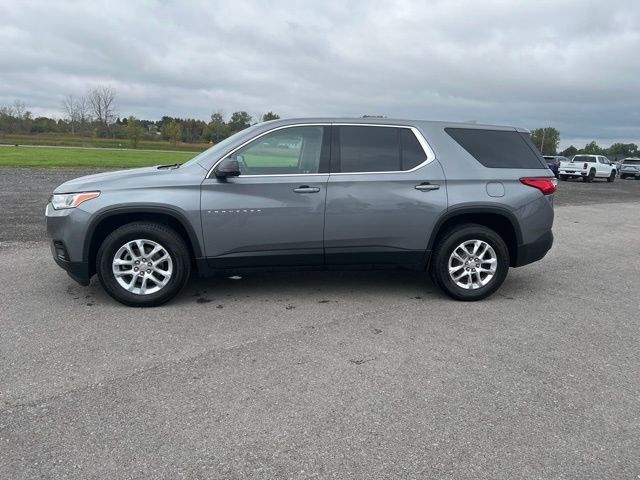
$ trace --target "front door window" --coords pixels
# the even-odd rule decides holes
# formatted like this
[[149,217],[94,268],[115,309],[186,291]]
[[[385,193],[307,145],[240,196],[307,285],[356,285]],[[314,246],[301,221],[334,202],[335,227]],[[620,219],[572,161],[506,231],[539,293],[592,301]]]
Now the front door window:
[[[237,151],[232,156],[238,161],[242,175],[275,175],[298,174],[311,174],[327,172],[324,163],[328,164],[328,158],[323,161],[323,145],[325,126],[301,126],[281,129],[258,138],[253,142]],[[328,157],[328,148],[324,148],[326,155]]]

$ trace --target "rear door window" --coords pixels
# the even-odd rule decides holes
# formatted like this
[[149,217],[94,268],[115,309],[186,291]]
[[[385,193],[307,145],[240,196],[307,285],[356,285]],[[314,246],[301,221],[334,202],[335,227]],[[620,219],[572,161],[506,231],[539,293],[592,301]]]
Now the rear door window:
[[423,149],[415,135],[410,129],[404,128],[399,129],[401,153],[401,162],[402,166],[401,170],[408,170],[412,169],[426,161],[427,157]]
[[528,134],[515,131],[506,131],[483,129],[459,128],[446,128],[445,130],[450,136],[482,165],[489,168],[505,168],[528,169],[546,168],[546,164],[534,145]]
[[404,171],[411,170],[426,161],[427,157],[415,135],[409,128],[372,126],[336,126],[339,166],[332,171],[346,173]]

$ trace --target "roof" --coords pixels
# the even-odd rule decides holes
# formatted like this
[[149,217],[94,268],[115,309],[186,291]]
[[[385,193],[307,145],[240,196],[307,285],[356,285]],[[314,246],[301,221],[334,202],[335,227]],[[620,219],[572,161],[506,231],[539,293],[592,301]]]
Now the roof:
[[303,123],[349,123],[364,124],[385,125],[422,126],[446,128],[448,127],[455,128],[485,129],[500,130],[514,130],[529,133],[527,129],[513,126],[484,124],[465,122],[458,122],[406,119],[388,118],[370,117],[366,118],[356,117],[304,117],[298,118],[281,119],[265,122],[271,125],[285,125]]

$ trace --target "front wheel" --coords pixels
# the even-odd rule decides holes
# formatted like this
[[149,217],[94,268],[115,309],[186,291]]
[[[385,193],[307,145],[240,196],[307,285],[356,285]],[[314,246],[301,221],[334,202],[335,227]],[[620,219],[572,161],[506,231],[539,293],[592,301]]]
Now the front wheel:
[[473,224],[464,224],[448,230],[441,235],[435,248],[431,265],[431,274],[434,281],[445,293],[456,300],[469,301],[481,300],[493,294],[505,280],[509,267],[509,254],[508,249],[504,241],[495,231],[481,225]]
[[608,178],[607,176],[607,182],[611,183],[612,182],[614,181],[616,176],[616,172],[614,171],[613,170]]
[[626,175],[621,174],[620,177],[623,181],[625,179],[627,178]]
[[126,305],[138,307],[150,307],[160,305],[170,300],[181,291],[190,276],[191,264],[189,250],[182,237],[173,230],[161,224],[149,222],[129,223],[118,228],[106,237],[97,253],[97,274],[104,289],[113,298]]
[[562,181],[566,181],[568,178],[568,176],[566,175],[560,174],[558,178]]

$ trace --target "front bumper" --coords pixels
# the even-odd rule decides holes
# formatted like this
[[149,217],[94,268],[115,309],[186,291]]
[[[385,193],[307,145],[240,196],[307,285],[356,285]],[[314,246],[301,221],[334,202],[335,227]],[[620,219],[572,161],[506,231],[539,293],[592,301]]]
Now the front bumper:
[[554,239],[552,231],[550,230],[534,241],[535,242],[519,245],[515,264],[512,266],[519,267],[532,263],[543,258],[552,247]]
[[635,170],[631,171],[625,170],[621,170],[620,173],[620,175],[640,177],[640,171]]
[[91,276],[88,259],[84,257],[84,242],[86,225],[89,217],[88,213],[78,208],[62,210],[54,210],[49,203],[45,212],[47,231],[50,241],[50,248],[55,262],[68,273],[71,278],[82,285],[88,285]]
[[54,260],[60,267],[64,269],[71,278],[83,286],[89,285],[90,281],[90,277],[88,263],[83,261],[73,262],[65,258],[66,253],[66,248],[62,242],[52,240],[50,245]]

